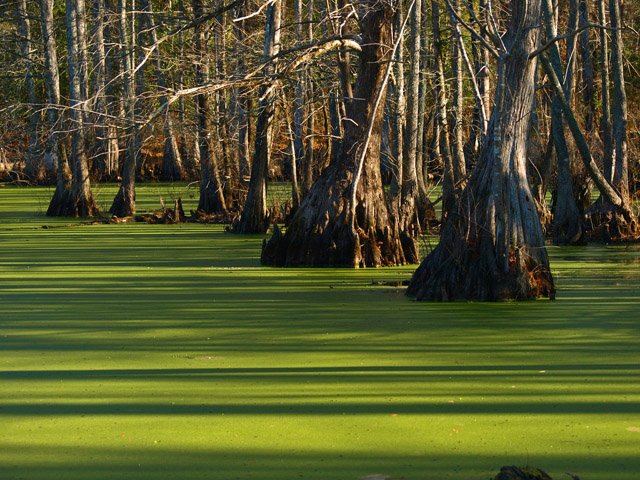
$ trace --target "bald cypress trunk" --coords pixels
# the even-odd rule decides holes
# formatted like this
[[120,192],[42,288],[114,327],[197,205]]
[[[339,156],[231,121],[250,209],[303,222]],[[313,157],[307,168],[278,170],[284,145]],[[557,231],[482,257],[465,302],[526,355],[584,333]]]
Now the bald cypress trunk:
[[70,99],[71,143],[71,166],[72,178],[69,194],[58,197],[54,195],[47,214],[54,216],[64,216],[87,217],[95,215],[99,212],[90,187],[89,173],[85,148],[85,99],[82,86],[87,84],[86,69],[81,64],[80,46],[84,42],[78,37],[85,31],[78,26],[83,23],[85,19],[79,18],[79,12],[84,12],[83,0],[66,0],[66,15],[69,91]]
[[362,6],[361,26],[362,50],[354,95],[350,110],[350,120],[345,123],[344,137],[335,159],[324,171],[315,183],[291,221],[284,236],[278,229],[264,247],[261,258],[263,263],[277,266],[322,265],[359,267],[402,264],[417,261],[417,250],[413,239],[399,230],[397,224],[392,223],[385,201],[380,172],[380,148],[385,88],[385,72],[391,52],[391,34],[395,13],[391,5],[385,2],[371,2]]
[[[609,10],[611,25],[615,30],[611,37],[611,62],[613,86],[613,99],[611,111],[611,128],[613,144],[610,149],[611,158],[604,158],[605,166],[610,165],[605,171],[605,176],[611,175],[610,187],[615,191],[615,195],[602,195],[607,192],[601,191],[601,198],[587,212],[587,227],[590,238],[607,242],[616,241],[625,241],[631,238],[636,239],[640,233],[640,223],[636,214],[631,207],[629,192],[629,166],[627,138],[627,100],[625,87],[623,62],[624,48],[622,37],[622,22],[619,0],[609,0]],[[600,6],[601,16],[604,16],[604,6],[602,0]]]
[[25,74],[25,87],[27,92],[29,119],[29,135],[28,148],[25,165],[25,174],[34,180],[38,180],[42,173],[38,153],[38,125],[39,121],[38,116],[38,98],[34,78],[34,47],[31,32],[31,23],[27,9],[27,0],[18,0],[18,33],[20,37],[19,43]]
[[612,73],[614,88],[613,96],[612,121],[613,138],[615,143],[615,164],[613,176],[613,185],[624,199],[628,201],[629,197],[629,188],[628,177],[629,173],[628,162],[627,125],[628,108],[625,85],[623,60],[624,48],[622,37],[622,30],[623,26],[620,7],[620,0],[609,0],[611,25],[615,30],[612,35],[611,52]]
[[521,300],[544,296],[554,297],[555,291],[541,227],[526,175],[526,149],[530,131],[532,110],[535,92],[536,59],[530,60],[529,55],[537,48],[541,22],[540,0],[527,2],[511,1],[511,18],[508,31],[503,37],[507,50],[500,52],[496,102],[477,164],[456,208],[450,212],[450,217],[443,229],[439,244],[424,260],[413,276],[407,292],[420,300]]
[[127,11],[126,0],[119,0],[119,19],[121,50],[121,63],[124,76],[124,101],[127,123],[127,150],[121,174],[122,180],[118,191],[110,208],[110,213],[118,217],[124,217],[132,215],[135,211],[135,184],[138,149],[138,131],[135,121],[135,77],[133,60],[134,56],[130,29],[131,25],[127,21]]
[[[261,97],[256,125],[256,129],[253,160],[249,188],[246,201],[240,219],[232,225],[235,233],[266,233],[269,223],[267,208],[267,183],[268,169],[271,153],[273,118],[275,114],[275,93],[273,88],[266,86],[261,89]],[[280,28],[282,17],[282,0],[276,0],[267,8],[267,18],[265,32],[264,57],[265,61],[278,53],[280,49]],[[273,64],[265,70],[265,77],[271,74],[274,68]]]
[[433,149],[438,153],[443,166],[442,197],[442,218],[444,222],[450,213],[455,207],[456,201],[454,161],[451,154],[451,147],[447,108],[447,101],[446,82],[444,74],[444,70],[440,21],[440,11],[439,0],[432,0],[432,22],[434,74],[435,78],[434,87],[436,117],[435,121],[436,125],[434,143],[437,143],[437,149]]
[[[171,112],[168,111],[164,118],[164,123],[163,128],[165,139],[165,143],[163,157],[161,178],[164,180],[181,180],[183,176],[183,168],[181,154],[179,149],[177,136],[175,131],[174,122]],[[165,94],[167,87],[167,82],[160,51],[156,49],[153,56],[157,86],[160,92],[159,103],[162,104],[166,102],[167,98]],[[141,4],[145,18],[151,45],[155,45],[158,41],[153,9],[150,0],[143,0]]]
[[[561,92],[557,92],[552,98],[551,107],[551,132],[556,152],[558,172],[557,181],[556,207],[554,212],[553,235],[553,240],[556,245],[562,245],[578,243],[582,242],[582,229],[580,213],[576,204],[572,186],[569,150],[566,140],[562,111],[560,104],[561,100],[558,96]],[[551,0],[543,0],[543,5],[547,40],[557,36],[557,27],[552,7]],[[552,44],[549,50],[551,64],[558,78],[566,78],[563,74],[559,51],[557,44]],[[567,102],[570,102],[570,89],[564,88],[563,94]],[[571,68],[569,63],[566,68]]]
[[[198,141],[201,171],[200,195],[198,210],[207,214],[227,212],[217,161],[214,150],[210,98],[209,93],[203,93],[196,96],[196,110]],[[197,58],[195,75],[196,85],[203,85],[208,81],[209,73],[209,61],[206,43],[205,26],[200,23],[195,30],[195,44]],[[203,4],[202,0],[192,0],[194,18],[199,18],[204,15]]]
[[59,133],[62,126],[62,118],[59,112],[60,98],[60,90],[57,51],[53,25],[53,0],[40,0],[41,21],[44,46],[45,68],[45,80],[47,95],[47,116],[49,132],[45,148],[44,163],[46,168],[55,168],[57,175],[56,188],[46,214],[52,216],[57,216],[62,205],[66,205],[69,201],[71,182],[71,174],[62,140]]

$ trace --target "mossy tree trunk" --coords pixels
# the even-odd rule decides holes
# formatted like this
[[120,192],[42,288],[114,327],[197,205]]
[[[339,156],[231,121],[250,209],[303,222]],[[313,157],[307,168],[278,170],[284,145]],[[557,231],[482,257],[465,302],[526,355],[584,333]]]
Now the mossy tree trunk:
[[376,102],[376,94],[384,98],[385,71],[391,54],[392,29],[396,12],[388,2],[370,2],[363,6],[361,21],[362,49],[354,96],[349,110],[350,120],[345,123],[344,137],[335,159],[324,171],[315,183],[291,221],[283,236],[278,229],[262,250],[262,263],[280,266],[316,265],[358,267],[402,264],[417,261],[417,249],[413,238],[400,230],[390,217],[385,200],[380,173],[380,147],[383,113],[382,102]]
[[528,58],[538,44],[541,21],[540,0],[527,2],[511,1],[511,17],[508,31],[502,38],[507,49],[498,53],[498,89],[488,131],[477,164],[456,208],[452,210],[442,232],[439,244],[424,260],[414,274],[407,292],[418,300],[447,300],[462,299],[487,301],[532,299],[541,296],[554,297],[555,291],[542,231],[526,173],[526,155],[535,90],[536,60]]

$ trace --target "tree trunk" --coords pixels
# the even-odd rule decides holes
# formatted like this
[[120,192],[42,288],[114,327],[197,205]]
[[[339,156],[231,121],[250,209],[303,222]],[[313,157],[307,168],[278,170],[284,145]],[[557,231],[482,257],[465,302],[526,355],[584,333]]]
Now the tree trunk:
[[450,212],[450,219],[444,226],[439,244],[424,260],[413,276],[407,292],[420,300],[521,300],[544,296],[554,297],[555,291],[542,231],[527,179],[526,168],[527,145],[531,123],[530,115],[535,94],[536,61],[528,57],[537,48],[541,19],[540,1],[520,2],[514,0],[511,4],[511,19],[507,33],[502,38],[509,51],[502,51],[498,63],[498,89],[489,127],[489,134],[484,141],[477,165],[456,209]]
[[82,29],[77,26],[84,21],[78,18],[78,12],[84,12],[83,0],[66,0],[67,49],[68,55],[68,68],[70,103],[70,117],[72,129],[71,139],[72,157],[71,165],[72,175],[71,187],[69,195],[55,196],[49,206],[48,214],[55,216],[89,217],[98,214],[98,209],[91,191],[88,166],[85,150],[84,104],[86,100],[82,95],[82,84],[86,85],[87,78],[83,76],[83,71],[79,65],[80,59],[79,46],[83,42],[78,38]]
[[[571,179],[571,170],[569,152],[566,140],[561,105],[557,92],[552,98],[551,107],[552,116],[551,121],[551,132],[557,156],[558,171],[556,205],[554,214],[553,235],[554,245],[570,245],[582,242],[582,231],[580,213],[575,202]],[[557,28],[551,0],[543,0],[543,6],[547,40],[557,37]],[[558,78],[563,78],[562,67],[558,47],[555,42],[549,49],[551,64]],[[563,88],[566,101],[569,102],[569,90]]]
[[[41,16],[41,23],[44,48],[44,55],[45,65],[44,76],[47,95],[47,105],[46,109],[48,124],[48,130],[47,141],[45,146],[44,163],[46,170],[52,170],[57,169],[59,160],[61,162],[60,150],[61,146],[59,132],[61,128],[61,118],[59,113],[60,95],[60,91],[57,50],[53,24],[53,0],[39,0]],[[63,170],[68,171],[68,165]]]
[[94,64],[93,71],[94,99],[93,112],[95,139],[93,169],[103,180],[111,177],[114,169],[110,157],[109,122],[107,112],[107,59],[105,43],[105,34],[107,14],[105,0],[94,0],[92,9],[93,23],[93,52]]
[[[164,128],[165,142],[161,177],[163,180],[176,181],[183,179],[183,170],[182,161],[174,126],[173,118],[169,110],[164,119]],[[155,74],[157,86],[161,93],[159,100],[161,104],[166,103],[167,99],[165,93],[167,84],[162,63],[162,56],[157,47],[154,53],[154,58]],[[146,25],[148,29],[151,45],[155,45],[158,42],[156,28],[156,24],[151,3],[149,0],[143,0],[142,5],[142,10],[146,18]]]
[[[464,87],[462,66],[463,60],[463,52],[461,46],[464,42],[452,42],[451,69],[453,70],[454,78],[452,93],[452,136],[451,149],[454,177],[456,185],[457,197],[462,189],[462,184],[463,180],[466,175],[466,169],[464,151]],[[459,15],[459,0],[452,0],[452,6]],[[454,24],[451,29],[456,30],[458,24]]]
[[[294,142],[294,149],[293,162],[301,161],[305,158],[304,135],[305,101],[305,87],[307,84],[307,75],[308,66],[302,65],[298,67],[296,74],[297,76],[294,104],[293,122]],[[295,11],[296,35],[299,42],[303,42],[303,4],[302,0],[295,0]],[[311,179],[302,174],[302,182],[303,196],[311,187]],[[305,172],[306,168],[301,171]]]
[[612,121],[612,129],[615,146],[615,166],[613,176],[613,185],[622,197],[628,201],[629,197],[627,138],[627,102],[625,86],[623,61],[624,51],[622,36],[622,30],[623,26],[620,9],[620,0],[609,0],[611,25],[615,30],[612,35],[611,52],[611,59],[614,89],[613,96]]
[[18,33],[20,38],[19,43],[22,59],[24,63],[25,77],[25,87],[27,92],[29,119],[29,135],[28,150],[25,165],[25,174],[32,179],[37,180],[41,177],[42,173],[38,150],[38,123],[39,123],[37,106],[38,100],[34,78],[34,60],[30,21],[26,0],[18,0]]
[[[565,97],[571,106],[573,102],[573,97],[575,89],[576,56],[578,37],[578,35],[572,35],[567,41],[565,52],[565,72],[563,82],[562,82],[565,93]],[[578,4],[578,0],[569,0],[568,22],[567,29],[568,32],[573,32],[577,30],[579,23],[579,17],[578,12],[579,8]]]
[[[214,97],[215,101],[215,129],[218,133],[217,137],[218,149],[220,153],[221,166],[221,173],[225,173],[221,179],[221,184],[225,201],[225,205],[232,205],[234,200],[235,181],[238,177],[238,166],[231,152],[230,144],[231,138],[229,122],[229,92],[225,89],[215,93]],[[227,78],[226,51],[226,15],[224,13],[216,17],[214,24],[214,48],[216,59],[216,67],[215,78]]]
[[422,217],[427,207],[428,199],[421,192],[418,182],[418,165],[421,160],[418,155],[418,140],[420,117],[420,84],[421,54],[422,0],[416,0],[412,12],[407,13],[411,18],[409,56],[409,66],[407,97],[407,109],[403,156],[401,200],[399,214],[400,229],[407,232],[412,231],[417,235],[421,228]]
[[[395,174],[392,179],[389,192],[390,202],[394,209],[402,207],[402,195],[401,195],[406,174],[403,172],[406,162],[404,158],[405,151],[404,146],[404,139],[407,120],[404,66],[404,44],[405,46],[404,34],[398,38],[399,43],[395,59],[394,71],[395,75],[395,82],[391,87],[390,101],[387,102],[390,108],[390,134],[389,139],[391,155],[393,162],[393,169]],[[400,31],[402,22],[402,3],[399,3],[396,18],[396,31]]]
[[[465,149],[471,157],[475,157],[477,149],[477,144],[483,140],[487,130],[487,117],[484,103],[484,99],[479,86],[477,73],[478,67],[474,68],[468,56],[465,44],[457,18],[460,14],[458,1],[456,0],[453,4],[455,12],[447,4],[453,33],[455,37],[458,54],[461,58],[460,62],[464,63],[475,99],[474,118],[470,127],[470,134],[467,142],[463,147],[463,156]],[[463,112],[463,106],[461,100],[464,93],[462,79],[462,66],[459,64],[456,79],[457,87],[456,92],[456,113],[456,125],[460,124],[460,130],[463,123],[464,125]],[[477,39],[474,38],[472,46],[476,48]],[[462,142],[462,137],[456,141]]]
[[[428,22],[427,1],[423,0],[421,7],[421,30],[425,34],[421,34],[420,51],[420,63],[422,67],[420,70],[420,75],[417,134],[416,151],[416,176],[420,193],[420,197],[428,200],[428,174],[427,169],[428,161],[428,148],[426,148],[427,143],[424,138],[427,137],[426,118],[428,92],[430,88],[429,72],[427,72],[429,49],[429,37],[426,33]],[[423,222],[426,217],[425,214],[420,214],[420,221]],[[431,206],[427,209],[433,210]]]
[[[611,117],[610,88],[609,61],[608,38],[607,32],[603,29],[599,29],[600,33],[600,66],[601,76],[602,114],[600,127],[602,131],[603,149],[603,158],[604,176],[609,183],[613,180],[613,175],[615,159],[615,152],[613,144],[613,137]],[[598,0],[599,21],[601,25],[606,25],[606,21],[605,0]]]
[[[226,205],[214,150],[210,98],[208,93],[196,95],[196,112],[201,171],[200,197],[198,206],[198,210],[206,214],[226,213]],[[196,63],[196,86],[207,84],[209,75],[209,62],[206,44],[205,25],[199,24],[195,30],[195,46],[197,58]],[[201,18],[204,14],[202,0],[192,0],[194,18]]]
[[[583,103],[586,109],[585,118],[585,128],[588,133],[592,133],[594,129],[594,121],[596,113],[595,97],[594,74],[593,60],[590,33],[590,29],[587,28],[579,34],[579,43],[582,66],[582,83]],[[588,0],[580,0],[579,7],[579,24],[580,28],[586,27],[589,23]]]
[[[625,241],[630,238],[637,239],[640,232],[640,227],[637,215],[633,211],[630,204],[628,174],[627,131],[627,101],[624,83],[623,55],[624,49],[622,38],[622,23],[619,0],[609,0],[609,9],[611,25],[615,30],[612,35],[611,58],[614,89],[613,95],[612,120],[612,135],[615,146],[615,155],[611,162],[611,187],[615,192],[614,196],[605,191],[601,191],[601,198],[587,212],[587,226],[590,239],[599,240],[607,242],[616,241]],[[601,5],[601,12],[605,8]],[[605,158],[605,165],[609,162]],[[615,200],[619,201],[618,205]]]
[[[351,70],[351,66],[350,53],[346,50],[344,51],[338,51],[337,54],[339,71],[342,93],[343,118],[350,115],[351,100],[353,99],[353,80]],[[351,33],[345,18],[345,21],[337,28],[335,33],[340,35]],[[337,0],[338,9],[343,10],[347,7],[345,0]]]
[[446,83],[444,72],[441,32],[440,25],[439,0],[432,0],[432,21],[433,49],[435,84],[436,121],[437,127],[435,140],[438,144],[438,150],[443,166],[442,199],[442,218],[443,222],[447,219],[449,212],[453,211],[457,202],[455,186],[456,182],[456,171],[451,152],[448,121],[447,116],[447,102]]
[[384,109],[381,104],[385,94],[385,73],[391,52],[390,45],[395,12],[388,2],[371,2],[362,7],[361,24],[362,49],[351,113],[352,122],[346,122],[344,138],[335,160],[321,174],[290,223],[284,235],[277,229],[271,239],[264,246],[261,259],[264,264],[295,266],[299,265],[314,266],[324,265],[358,267],[401,264],[416,261],[417,249],[413,239],[399,230],[397,225],[391,224],[382,186],[380,170],[380,141]]
[[[236,99],[238,142],[238,153],[239,175],[241,184],[245,184],[245,178],[249,178],[251,169],[250,158],[250,132],[249,121],[251,106],[251,91],[246,88],[239,88],[236,94]],[[236,55],[237,63],[237,71],[239,76],[243,76],[246,72],[246,65],[244,57],[243,45],[247,38],[245,30],[245,20],[234,21],[234,26],[233,30],[235,36],[234,51]],[[245,2],[241,2],[236,11],[236,17],[240,18],[245,16]]]
[[49,131],[45,149],[44,163],[46,168],[55,168],[57,173],[56,189],[47,211],[47,216],[56,216],[61,215],[61,207],[70,203],[71,173],[62,141],[59,132],[62,126],[62,119],[59,112],[60,98],[60,90],[57,51],[53,23],[53,0],[40,0],[42,32],[44,44],[45,70],[44,74],[47,94],[47,115]]
[[[313,79],[311,72],[311,65],[308,65],[306,74],[304,78],[305,82],[306,103],[307,105],[306,146],[304,150],[303,173],[303,194],[306,194],[311,188],[314,178],[315,157],[314,159],[315,142],[314,86]],[[314,4],[313,0],[307,0],[307,19],[306,38],[310,44],[313,40],[313,8]]]
[[[267,184],[268,168],[271,152],[273,120],[275,113],[275,89],[267,86],[261,89],[259,112],[256,124],[256,134],[250,183],[246,201],[240,218],[233,226],[233,232],[246,234],[253,233],[266,233],[269,223],[267,208]],[[264,55],[265,61],[280,52],[280,28],[282,16],[282,0],[276,0],[268,6],[265,32]],[[273,72],[275,61],[265,69],[265,78]]]
[[119,19],[122,66],[124,89],[125,114],[127,123],[127,151],[121,175],[122,179],[119,190],[114,199],[109,212],[116,217],[126,217],[135,213],[135,182],[138,152],[137,129],[135,122],[135,100],[136,92],[135,77],[133,60],[134,56],[130,29],[133,25],[128,24],[126,0],[119,0]]
[[570,107],[563,94],[561,84],[554,71],[547,57],[543,54],[541,58],[544,68],[559,99],[565,118],[572,133],[582,160],[589,175],[600,191],[601,199],[589,208],[585,214],[588,238],[605,241],[618,241],[636,237],[638,233],[638,220],[630,205],[629,198],[621,195],[601,173],[592,156],[590,149]]

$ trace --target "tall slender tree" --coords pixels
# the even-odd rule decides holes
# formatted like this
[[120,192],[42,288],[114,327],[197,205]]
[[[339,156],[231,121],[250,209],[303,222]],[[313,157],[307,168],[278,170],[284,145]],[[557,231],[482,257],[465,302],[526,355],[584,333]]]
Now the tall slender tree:
[[[556,153],[558,174],[557,179],[556,206],[554,214],[553,239],[555,244],[570,244],[582,242],[583,238],[580,213],[576,204],[572,186],[571,177],[570,154],[565,135],[563,116],[560,104],[561,100],[558,96],[561,92],[557,92],[552,96],[551,109],[551,132]],[[543,6],[546,29],[546,36],[549,41],[556,38],[558,33],[556,21],[551,0],[543,0]],[[566,79],[573,76],[563,72],[559,50],[556,42],[549,47],[549,55],[551,63],[557,77]],[[570,88],[563,88],[563,95],[566,101],[570,102]],[[570,71],[573,67],[571,61],[567,66]]]
[[37,180],[42,173],[38,149],[39,149],[38,130],[39,119],[38,110],[38,98],[34,78],[34,63],[35,50],[31,32],[31,23],[26,0],[18,0],[17,5],[19,45],[22,58],[24,65],[25,86],[28,100],[27,109],[29,113],[29,138],[25,166],[25,173],[30,177]]
[[127,8],[127,0],[119,0],[118,13],[120,35],[121,69],[123,74],[125,115],[127,124],[126,134],[127,149],[121,175],[122,179],[119,189],[110,208],[110,213],[118,217],[126,217],[132,215],[135,211],[135,187],[137,160],[139,153],[139,138],[138,127],[136,123],[136,78],[134,61],[135,57],[133,41],[133,34],[130,30],[134,22],[128,22],[127,18],[132,9]]
[[71,179],[71,174],[63,141],[61,137],[63,119],[60,113],[60,82],[56,40],[54,30],[54,0],[39,0],[44,48],[45,70],[44,75],[47,94],[47,105],[48,135],[45,147],[44,164],[49,167],[55,167],[57,174],[56,188],[47,211],[47,215],[56,216],[60,214],[63,205],[67,205],[70,201]]
[[[267,208],[267,177],[272,145],[273,121],[275,113],[275,88],[267,84],[261,89],[256,126],[256,132],[250,183],[246,201],[240,219],[234,223],[233,230],[238,233],[266,233],[269,223]],[[274,72],[277,62],[273,59],[280,51],[281,28],[283,0],[274,0],[268,5],[267,12],[264,46],[264,61],[271,63],[263,70],[266,80]]]
[[[163,119],[164,146],[161,177],[165,180],[180,180],[183,176],[183,165],[176,130],[171,112],[168,110]],[[155,77],[160,96],[159,100],[162,104],[167,102],[167,94],[168,84],[162,59],[161,53],[157,47],[154,52],[154,61]],[[151,46],[158,44],[157,26],[152,5],[150,0],[142,0],[141,5]]]
[[[200,194],[198,209],[205,214],[224,213],[227,209],[220,177],[220,173],[214,149],[211,100],[209,93],[199,93],[196,98],[196,112],[201,171]],[[206,25],[201,22],[194,29],[196,55],[197,53],[195,80],[197,86],[205,85],[209,80],[209,73],[210,69],[207,45]],[[192,0],[193,15],[197,19],[204,17],[204,8],[202,0]]]
[[49,206],[48,214],[55,216],[89,217],[98,214],[98,209],[91,190],[88,165],[85,147],[85,129],[86,99],[83,95],[87,90],[88,80],[86,74],[86,68],[81,68],[81,46],[87,43],[79,38],[82,34],[86,34],[86,29],[79,27],[87,20],[81,17],[84,11],[84,0],[66,0],[66,18],[69,90],[70,99],[71,143],[71,159],[72,181],[69,195],[54,196]]

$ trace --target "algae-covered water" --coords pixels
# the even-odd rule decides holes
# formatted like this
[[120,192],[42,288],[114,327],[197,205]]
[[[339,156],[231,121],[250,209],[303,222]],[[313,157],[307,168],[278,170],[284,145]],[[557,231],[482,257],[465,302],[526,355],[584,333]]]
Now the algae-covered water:
[[[444,304],[411,302],[400,287],[377,284],[409,279],[415,266],[366,270],[265,268],[258,263],[262,236],[235,236],[211,225],[80,225],[72,219],[50,219],[43,215],[51,190],[3,187],[0,196],[0,479],[287,479],[348,480],[378,474],[409,480],[487,480],[505,464],[534,465],[561,479],[567,471],[585,480],[637,480],[640,462],[640,245],[549,248],[558,290],[558,300],[493,304],[463,303]],[[138,188],[139,210],[156,209],[158,196],[184,195],[187,211],[194,200],[183,186],[144,185]],[[109,204],[114,187],[104,187],[99,202]]]

